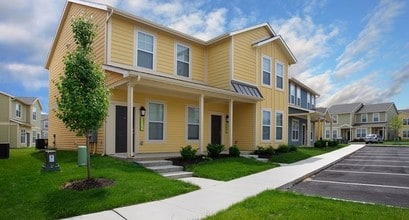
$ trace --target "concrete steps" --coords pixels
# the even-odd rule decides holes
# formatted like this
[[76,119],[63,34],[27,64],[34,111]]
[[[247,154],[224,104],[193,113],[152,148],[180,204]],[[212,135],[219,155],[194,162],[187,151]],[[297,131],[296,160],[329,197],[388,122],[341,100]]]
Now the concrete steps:
[[268,162],[268,159],[266,158],[259,158],[259,157],[258,155],[250,154],[243,154],[245,155],[241,155],[241,157],[253,159],[257,159],[256,160],[264,162]]
[[134,162],[146,168],[154,171],[168,178],[175,179],[183,178],[188,177],[192,177],[192,172],[188,172],[184,171],[182,166],[178,166],[172,165],[172,162],[168,160],[135,160]]

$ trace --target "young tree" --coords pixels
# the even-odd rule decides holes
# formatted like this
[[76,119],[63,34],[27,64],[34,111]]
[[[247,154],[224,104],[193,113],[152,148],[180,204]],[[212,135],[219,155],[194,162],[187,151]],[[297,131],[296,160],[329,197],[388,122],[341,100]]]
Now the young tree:
[[91,171],[90,155],[88,135],[91,131],[97,131],[103,124],[107,116],[109,103],[109,91],[106,87],[105,82],[105,76],[101,70],[100,66],[96,63],[92,48],[92,43],[96,35],[95,26],[85,18],[81,17],[74,20],[71,25],[76,47],[74,51],[68,52],[64,59],[64,74],[60,77],[60,81],[56,85],[59,92],[59,97],[56,97],[57,101],[57,105],[56,116],[61,119],[68,129],[76,133],[77,136],[84,136],[86,140],[87,154],[87,179],[91,178]]
[[399,118],[399,116],[394,116],[391,121],[390,126],[392,132],[394,136],[393,136],[395,141],[396,140],[400,131],[401,127],[402,129],[403,123],[402,119]]

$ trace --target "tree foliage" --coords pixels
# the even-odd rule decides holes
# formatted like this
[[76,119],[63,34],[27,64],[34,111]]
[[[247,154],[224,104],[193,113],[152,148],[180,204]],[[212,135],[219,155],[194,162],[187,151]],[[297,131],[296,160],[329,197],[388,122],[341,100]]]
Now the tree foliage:
[[394,139],[396,139],[403,125],[402,119],[399,118],[399,116],[394,116],[391,121],[390,126],[392,132],[394,136]]
[[[59,97],[56,97],[57,101],[57,106],[56,115],[66,126],[70,130],[76,133],[77,136],[85,136],[87,145],[87,152],[89,154],[88,145],[89,145],[87,137],[90,131],[96,131],[102,126],[108,114],[109,98],[109,91],[106,87],[105,82],[105,76],[98,64],[96,63],[92,48],[92,44],[96,34],[95,28],[94,24],[89,21],[85,18],[80,17],[74,20],[71,25],[76,46],[75,50],[68,52],[64,59],[64,74],[60,77],[60,81],[56,85],[59,92]],[[88,154],[88,170],[90,166]],[[88,171],[88,179],[90,177],[89,170]]]

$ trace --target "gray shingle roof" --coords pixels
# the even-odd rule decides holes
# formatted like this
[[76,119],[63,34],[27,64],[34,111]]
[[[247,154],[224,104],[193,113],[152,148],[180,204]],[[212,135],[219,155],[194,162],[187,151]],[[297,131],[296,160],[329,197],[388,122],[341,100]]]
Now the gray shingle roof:
[[316,110],[317,112],[324,113],[329,109],[327,108],[321,107],[317,107]]
[[402,109],[400,110],[397,111],[400,112],[409,113],[409,109]]
[[376,104],[366,104],[357,112],[360,113],[369,113],[380,112],[384,112],[388,111],[388,109],[395,103],[380,103]]
[[349,104],[341,104],[333,105],[329,108],[329,112],[332,114],[341,114],[352,113],[356,111],[360,108],[361,108],[363,104],[361,103],[351,103]]
[[263,97],[261,93],[258,89],[257,87],[243,83],[232,80],[231,82],[233,86],[233,87],[237,93],[241,94],[255,97],[259,98],[263,98]]
[[35,97],[17,97],[15,98],[27,105],[31,105],[38,99]]

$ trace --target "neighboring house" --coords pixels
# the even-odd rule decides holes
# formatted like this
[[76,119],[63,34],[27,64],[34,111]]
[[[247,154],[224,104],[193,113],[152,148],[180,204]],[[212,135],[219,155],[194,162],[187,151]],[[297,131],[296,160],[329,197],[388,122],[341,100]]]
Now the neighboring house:
[[16,97],[0,91],[0,143],[9,143],[11,148],[35,146],[35,140],[41,137],[41,115],[42,107],[38,98],[34,97]]
[[398,110],[399,114],[399,116],[402,120],[403,124],[402,129],[400,131],[400,135],[399,135],[402,139],[407,140],[409,139],[409,109]]
[[398,114],[396,107],[394,103],[365,104],[361,103],[353,103],[349,104],[344,104],[332,105],[328,110],[332,116],[332,123],[327,123],[325,127],[324,135],[326,139],[339,139],[351,141],[354,140],[361,140],[368,134],[377,134],[386,139],[390,139],[392,135],[388,131],[391,119]]
[[[73,17],[88,16],[97,27],[97,35],[93,46],[97,61],[106,74],[106,83],[111,91],[109,114],[105,126],[98,131],[97,142],[97,153],[114,154],[123,153],[130,157],[137,153],[178,152],[182,146],[192,145],[205,152],[207,143],[223,144],[227,147],[235,144],[242,150],[253,150],[258,146],[277,146],[288,142],[288,67],[297,61],[281,36],[276,34],[267,22],[259,25],[221,35],[208,41],[204,41],[169,28],[105,5],[79,1],[67,1],[45,68],[49,70],[50,82],[58,79],[64,68],[63,59],[68,50],[73,50],[73,41],[70,23]],[[70,132],[54,114],[58,92],[54,84],[50,83],[49,94],[50,105],[49,124],[50,143],[61,149],[76,149],[77,145],[84,144],[84,140]]]
[[48,139],[48,114],[46,113],[42,113],[41,116],[41,138],[44,139]]
[[306,146],[312,146],[315,141],[315,135],[313,135],[315,132],[315,127],[314,123],[319,121],[323,115],[315,110],[316,106],[316,100],[319,96],[319,94],[301,82],[294,78],[289,78],[289,97],[288,101],[289,105],[288,112],[288,132],[289,136],[288,143],[293,144],[299,146],[303,145]]

